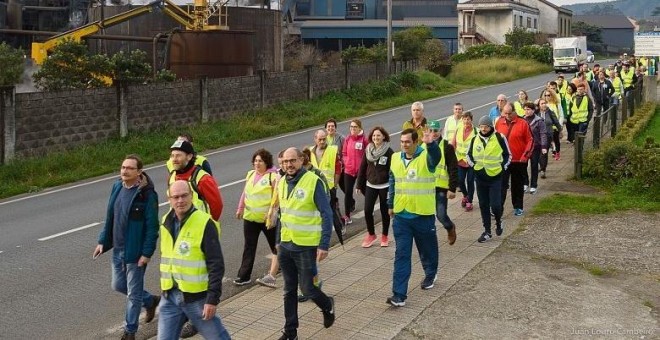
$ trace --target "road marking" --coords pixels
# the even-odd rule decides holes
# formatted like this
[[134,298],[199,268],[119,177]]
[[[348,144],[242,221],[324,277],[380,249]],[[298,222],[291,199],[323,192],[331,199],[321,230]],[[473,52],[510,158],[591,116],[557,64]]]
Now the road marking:
[[[100,224],[100,222],[95,222],[90,224],[72,229],[46,237],[38,239],[40,241],[44,241],[93,227]],[[241,147],[257,144],[262,142],[254,142],[248,144],[234,147],[209,153],[206,155],[210,155],[228,151]],[[243,183],[247,180],[244,178],[228,183],[224,184],[218,187],[221,189],[237,184]],[[315,129],[314,127],[309,129],[292,134],[277,136],[270,139],[278,139],[292,135],[311,131]],[[495,101],[466,110],[470,111],[476,110],[494,104]],[[97,183],[106,179],[100,179],[90,182],[76,185],[69,188],[79,187],[88,184]],[[375,115],[403,108],[399,107],[365,116],[366,117]],[[364,211],[360,211],[353,216],[356,218],[362,218],[364,215]],[[159,208],[165,206],[170,203],[167,201],[158,204]],[[531,91],[546,87],[544,85],[534,88],[528,90]],[[62,188],[60,189],[49,192],[50,193],[62,191],[68,188]],[[400,134],[403,131],[399,131],[391,134],[392,136]],[[41,194],[32,196],[32,197],[36,197],[47,194],[46,192]],[[436,120],[442,121],[448,118],[449,116],[442,118]],[[440,97],[429,101],[439,100],[444,98]],[[161,167],[162,165],[145,169],[151,169]],[[0,203],[0,205],[6,204],[13,201],[7,201],[9,202]],[[373,210],[375,211],[380,210],[378,206]],[[28,196],[17,200],[21,200],[29,198]]]
[[100,225],[100,222],[95,222],[76,228],[72,229],[59,233],[49,236],[38,239],[38,241],[44,241],[52,239],[61,236],[65,235],[82,230],[90,228],[95,226]]

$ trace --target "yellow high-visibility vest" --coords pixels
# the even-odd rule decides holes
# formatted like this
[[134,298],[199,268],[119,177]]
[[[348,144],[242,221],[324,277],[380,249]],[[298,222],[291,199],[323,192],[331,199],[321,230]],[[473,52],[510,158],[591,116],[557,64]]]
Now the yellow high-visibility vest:
[[623,70],[621,70],[620,74],[623,81],[624,87],[624,88],[628,88],[632,86],[633,84],[632,85],[633,80],[634,72],[632,68],[631,67],[627,73]]
[[579,123],[586,122],[588,117],[588,97],[584,96],[578,108],[577,100],[573,100],[572,107],[571,113],[572,112],[570,120],[574,125]]
[[[206,157],[199,155],[195,155],[195,160],[194,165],[197,166],[202,167],[203,163],[208,160],[207,159]],[[169,160],[166,163],[167,170],[171,173],[174,169],[172,160],[171,159],[167,159]]]
[[471,142],[472,144],[472,154],[474,162],[474,170],[477,171],[483,169],[485,169],[487,175],[491,177],[496,176],[502,172],[503,150],[495,134],[498,132],[494,132],[488,140],[484,147],[482,140],[479,136],[474,136]]
[[[195,207],[200,210],[206,213],[210,214],[210,209],[207,202],[199,195],[198,190],[198,184],[203,176],[207,175],[209,174],[200,167],[202,166],[195,166],[195,170],[193,170],[192,175],[188,178],[188,182],[192,189],[192,202]],[[176,181],[176,172],[172,171],[169,178],[168,183],[168,187]]]
[[289,185],[285,179],[281,180],[278,185],[278,193],[281,214],[280,219],[281,227],[280,236],[281,242],[292,242],[297,245],[302,246],[318,246],[320,242],[322,231],[321,225],[322,223],[320,212],[314,201],[314,196],[317,183],[321,179],[311,172],[306,171],[301,177],[289,194],[287,186]]
[[516,113],[519,117],[524,117],[525,115],[523,104],[518,101],[515,101],[514,104],[514,109]]
[[252,170],[247,173],[244,193],[245,191],[245,198],[244,202],[245,206],[243,217],[245,220],[260,223],[264,223],[267,213],[269,209],[273,191],[270,179],[270,173],[266,173],[257,183],[254,183],[254,176],[256,176],[256,170]]
[[330,145],[326,147],[326,148],[321,159],[317,160],[316,154],[314,150],[310,150],[311,152],[311,158],[310,160],[313,166],[319,169],[324,175],[328,184],[329,189],[335,188],[335,170],[336,160],[338,152],[338,147],[335,145]]
[[456,150],[455,150],[458,161],[460,162],[461,160],[466,161],[469,144],[471,140],[477,134],[477,130],[474,126],[467,138],[463,137],[464,133],[463,131],[457,132],[456,139]]
[[[174,281],[178,287],[182,292],[191,293],[199,293],[208,290],[208,273],[206,265],[206,258],[201,248],[205,228],[209,220],[214,222],[211,216],[199,210],[195,210],[190,215],[182,226],[176,240],[173,240],[171,234],[164,225],[167,215],[164,216],[160,227],[161,249],[162,254],[160,266],[161,278],[160,276],[161,288],[164,291],[174,288]],[[213,224],[218,228],[217,224]]]
[[435,214],[435,174],[428,169],[427,160],[427,150],[423,150],[421,154],[410,161],[407,167],[402,159],[403,153],[393,155],[391,163],[391,171],[395,179],[395,192],[393,209],[395,213],[399,213],[404,210],[410,213],[421,215],[431,215]]

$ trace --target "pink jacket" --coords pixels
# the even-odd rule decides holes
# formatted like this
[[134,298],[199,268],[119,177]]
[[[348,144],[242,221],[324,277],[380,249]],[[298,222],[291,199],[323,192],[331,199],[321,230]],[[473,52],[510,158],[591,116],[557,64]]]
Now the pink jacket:
[[367,145],[369,144],[363,132],[355,136],[351,134],[346,136],[343,144],[342,157],[344,168],[344,173],[353,176],[357,176]]

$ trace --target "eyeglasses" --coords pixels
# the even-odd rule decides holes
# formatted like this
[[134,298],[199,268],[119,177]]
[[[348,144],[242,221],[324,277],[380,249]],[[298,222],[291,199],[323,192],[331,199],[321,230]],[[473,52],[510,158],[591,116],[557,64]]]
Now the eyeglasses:
[[356,128],[356,129],[360,127],[356,125],[350,125],[350,128]]
[[190,193],[184,193],[186,194],[177,195],[173,195],[169,196],[170,199],[175,200],[175,201],[180,199],[184,199],[190,196]]
[[121,170],[135,170],[139,169],[137,167],[125,166],[121,166]]
[[431,129],[428,131],[433,132],[435,133],[441,131],[438,129]]
[[300,159],[295,158],[293,159],[284,159],[281,161],[283,165],[284,164],[294,164]]

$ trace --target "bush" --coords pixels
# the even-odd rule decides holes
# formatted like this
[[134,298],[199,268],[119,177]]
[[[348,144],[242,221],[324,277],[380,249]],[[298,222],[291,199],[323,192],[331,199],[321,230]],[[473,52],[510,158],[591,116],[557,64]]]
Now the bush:
[[450,65],[449,57],[445,46],[439,39],[431,39],[424,42],[424,47],[419,59],[422,66],[428,70],[445,76],[449,73]]
[[472,46],[462,53],[456,54],[451,57],[451,61],[455,64],[469,60],[491,58],[506,58],[515,57],[528,60],[534,60],[546,64],[552,64],[552,48],[548,45],[529,45],[516,49],[508,45],[486,44]]
[[0,43],[0,65],[4,65],[0,69],[0,86],[12,86],[20,82],[25,66],[23,57],[23,53],[19,48],[18,50],[13,48],[4,42]]
[[419,59],[424,47],[425,41],[433,38],[432,29],[426,26],[416,26],[418,27],[413,27],[400,31],[395,32],[393,35],[393,40],[395,44],[395,59],[405,61]]

